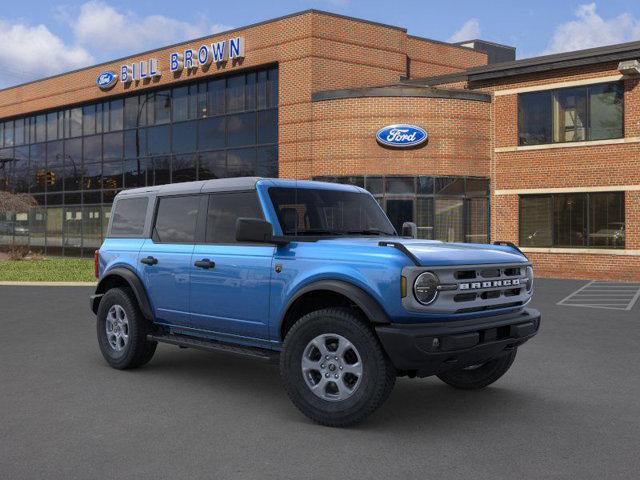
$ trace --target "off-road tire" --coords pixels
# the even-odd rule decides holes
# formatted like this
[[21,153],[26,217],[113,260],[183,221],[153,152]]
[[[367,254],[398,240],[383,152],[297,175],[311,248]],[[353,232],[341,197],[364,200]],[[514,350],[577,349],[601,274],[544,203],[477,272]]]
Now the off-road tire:
[[[130,369],[142,366],[151,361],[157,346],[157,342],[146,340],[150,327],[150,323],[142,314],[131,291],[124,288],[112,288],[105,293],[100,302],[97,314],[97,333],[98,341],[102,355],[110,366],[117,369]],[[124,309],[128,322],[128,341],[122,351],[116,351],[111,345],[108,340],[105,326],[108,312],[115,305],[119,305]]]
[[[328,308],[309,313],[296,322],[286,335],[280,359],[280,372],[287,393],[292,401],[301,412],[309,418],[322,425],[334,427],[347,427],[361,422],[374,412],[387,399],[395,384],[396,374],[395,370],[382,348],[371,326],[348,308]],[[353,392],[351,396],[343,400],[331,401],[319,397],[311,391],[304,378],[301,364],[303,355],[310,341],[322,334],[335,334],[346,338],[357,350],[361,358],[363,371],[359,386]]]
[[509,369],[512,365],[516,357],[517,349],[514,349],[508,353],[487,362],[476,368],[470,369],[466,369],[454,370],[439,374],[438,378],[454,388],[466,390],[475,390],[484,388],[493,383],[503,376]]

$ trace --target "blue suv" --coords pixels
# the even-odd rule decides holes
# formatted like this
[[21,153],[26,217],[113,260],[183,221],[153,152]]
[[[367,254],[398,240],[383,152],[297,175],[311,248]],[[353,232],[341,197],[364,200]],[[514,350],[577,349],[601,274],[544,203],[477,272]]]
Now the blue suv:
[[97,335],[102,355],[117,370],[142,366],[152,359],[158,342],[199,349],[227,352],[279,363],[283,384],[293,403],[307,416],[324,425],[347,426],[365,419],[388,398],[397,376],[422,377],[435,375],[448,384],[461,389],[480,389],[498,380],[513,364],[518,347],[538,333],[540,313],[527,307],[534,287],[531,262],[513,245],[452,244],[415,239],[415,224],[406,224],[400,237],[374,198],[362,188],[320,182],[253,178],[234,178],[166,185],[122,191],[115,199],[105,241],[96,255],[97,288],[89,303],[97,318]]

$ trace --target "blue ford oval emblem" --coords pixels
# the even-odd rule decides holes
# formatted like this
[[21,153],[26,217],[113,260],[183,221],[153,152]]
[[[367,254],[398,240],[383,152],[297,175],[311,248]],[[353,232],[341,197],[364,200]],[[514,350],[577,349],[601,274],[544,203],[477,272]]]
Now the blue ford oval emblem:
[[423,129],[414,125],[404,124],[394,124],[382,128],[377,132],[376,137],[378,142],[384,145],[397,148],[406,148],[418,146],[426,141],[428,137],[427,132]]
[[118,77],[115,73],[110,71],[106,71],[99,74],[96,80],[96,83],[99,88],[103,90],[107,90],[114,86],[117,81]]

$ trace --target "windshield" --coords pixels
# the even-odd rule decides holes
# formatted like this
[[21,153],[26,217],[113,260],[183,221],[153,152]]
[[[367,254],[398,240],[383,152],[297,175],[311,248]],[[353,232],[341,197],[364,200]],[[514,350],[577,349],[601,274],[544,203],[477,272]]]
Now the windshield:
[[315,235],[313,236],[332,235],[396,235],[394,228],[373,197],[365,193],[320,189],[273,187],[269,189],[270,197],[275,209],[284,235],[294,236]]

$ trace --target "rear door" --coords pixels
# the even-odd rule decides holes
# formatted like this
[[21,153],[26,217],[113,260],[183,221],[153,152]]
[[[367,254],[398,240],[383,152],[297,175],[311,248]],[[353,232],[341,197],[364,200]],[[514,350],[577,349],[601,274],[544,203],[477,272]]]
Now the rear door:
[[178,196],[159,197],[151,238],[146,240],[139,255],[140,267],[143,271],[147,290],[157,322],[172,325],[189,326],[189,296],[191,261],[194,246],[198,214],[201,195],[182,195]]
[[242,192],[224,192],[209,194],[203,243],[195,245],[191,263],[191,282],[190,309],[194,327],[225,335],[263,340],[268,340],[269,302],[272,260],[275,246],[265,244],[238,243],[235,238],[236,219],[240,217],[253,218],[264,218],[256,191]]

